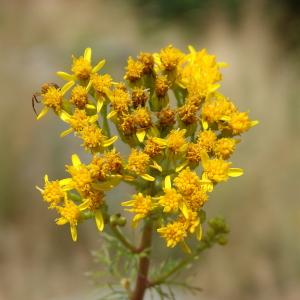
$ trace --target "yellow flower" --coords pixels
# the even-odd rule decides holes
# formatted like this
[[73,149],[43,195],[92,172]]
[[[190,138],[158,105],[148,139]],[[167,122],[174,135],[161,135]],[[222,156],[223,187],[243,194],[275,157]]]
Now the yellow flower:
[[147,139],[145,143],[144,152],[150,156],[152,158],[157,156],[161,154],[164,148],[164,147],[157,143],[156,143],[154,138],[151,137]]
[[236,145],[238,141],[232,138],[222,138],[218,140],[217,140],[215,144],[214,143],[213,151],[214,153],[218,158],[225,159],[225,160],[229,158],[234,151],[235,151]]
[[167,225],[157,229],[157,232],[166,240],[167,246],[167,247],[174,248],[178,243],[182,242],[187,235],[186,228],[185,224],[184,224],[180,221],[174,221],[174,222],[167,224]]
[[202,187],[201,186],[201,181],[197,174],[195,172],[191,171],[189,167],[188,167],[183,170],[179,172],[178,176],[174,179],[174,183],[177,189],[181,194],[185,196],[189,196],[193,194],[195,190],[197,190]]
[[49,203],[49,207],[50,209],[54,208],[59,204],[62,202],[65,197],[66,192],[63,188],[63,182],[58,180],[53,181],[49,181],[48,175],[45,175],[44,180],[45,184],[43,189],[36,187],[41,193],[45,202]]
[[62,120],[70,125],[70,128],[62,132],[60,136],[63,137],[73,132],[79,132],[83,130],[83,128],[87,127],[91,124],[95,123],[98,119],[98,115],[96,114],[91,116],[87,116],[85,110],[81,110],[76,108],[72,116],[68,114],[69,113],[63,112],[59,115]]
[[222,118],[222,120],[227,122],[228,124],[229,125],[224,127],[227,128],[231,131],[233,135],[238,135],[247,131],[252,127],[258,124],[258,121],[251,121],[248,116],[248,113],[244,112],[236,112],[228,116],[226,116]]
[[211,152],[217,139],[217,137],[215,133],[211,130],[201,131],[198,137],[197,143],[199,144],[201,150],[203,150],[208,153]]
[[141,107],[139,106],[144,107],[149,97],[147,90],[143,88],[139,87],[134,87],[132,90],[132,103],[134,108]]
[[151,74],[153,70],[154,66],[154,58],[152,54],[150,53],[145,52],[141,52],[138,57],[138,59],[143,65],[143,74]]
[[135,110],[134,111],[132,115],[135,125],[136,129],[148,129],[152,124],[151,117],[150,113],[147,108],[141,107],[140,107]]
[[165,48],[162,49],[159,54],[159,58],[163,68],[164,69],[168,71],[171,71],[175,69],[178,65],[180,61],[184,56],[184,55],[180,50],[176,48],[171,45],[170,45]]
[[222,79],[220,71],[220,66],[224,65],[217,63],[214,55],[207,54],[206,49],[202,49],[201,51],[197,52],[194,48],[190,46],[190,52],[182,61],[178,70],[179,83],[182,87],[186,88],[190,96],[194,95],[200,97],[206,97],[210,94],[218,89],[220,85],[216,83]]
[[80,208],[70,200],[66,200],[63,207],[56,207],[57,210],[61,217],[56,219],[56,224],[59,225],[63,225],[67,223],[71,224],[70,225],[70,228],[71,234],[73,241],[77,241],[77,228],[78,222],[80,218]]
[[80,109],[84,109],[86,105],[88,102],[88,94],[86,88],[82,86],[78,85],[79,86],[74,87],[71,94],[70,102]]
[[187,125],[192,124],[197,122],[198,116],[197,118],[198,107],[195,105],[190,103],[186,103],[178,109],[178,115],[180,119],[183,123]]
[[70,183],[70,189],[74,188],[75,189],[79,192],[83,194],[88,193],[91,189],[91,185],[93,181],[93,179],[89,170],[87,166],[81,163],[80,159],[79,158],[76,154],[72,154],[72,165],[70,166],[67,165],[66,168],[67,172],[72,176],[72,179]]
[[46,90],[42,95],[42,102],[45,106],[42,110],[37,117],[37,120],[41,119],[44,115],[45,116],[49,109],[53,109],[54,112],[59,115],[63,110],[62,109],[63,101],[63,97],[69,89],[73,86],[74,82],[70,81],[71,82],[66,83],[61,89],[54,86],[48,86]]
[[177,212],[183,199],[182,195],[179,194],[175,189],[171,188],[164,188],[164,193],[163,195],[159,197],[159,199],[158,203],[163,207],[163,211],[167,213],[172,212]]
[[199,187],[194,189],[192,194],[191,195],[186,197],[185,200],[186,203],[188,208],[189,208],[193,211],[199,211],[199,210],[205,203],[208,199],[208,196],[204,189],[201,187],[200,189]]
[[229,116],[238,110],[236,108],[235,106],[229,99],[222,95],[217,93],[215,93],[214,97],[203,104],[202,111],[202,117],[205,122],[211,123],[218,122],[224,117]]
[[123,78],[132,82],[139,80],[143,75],[144,68],[144,64],[141,61],[137,60],[136,61],[131,58],[133,57],[129,57],[126,69],[126,74]]
[[144,196],[141,192],[137,194],[133,195],[133,199],[129,201],[123,202],[122,201],[121,205],[127,207],[131,207],[132,205],[132,208],[128,209],[126,209],[127,211],[132,212],[136,214],[133,219],[133,225],[137,225],[137,222],[147,216],[155,206],[152,202],[152,198],[148,195]]
[[186,154],[186,157],[188,161],[193,163],[197,163],[201,161],[201,153],[202,149],[199,143],[189,143],[188,146]]
[[112,113],[114,114],[117,113],[121,115],[124,114],[128,113],[131,102],[132,104],[131,98],[128,92],[122,88],[115,88],[115,89],[110,96],[110,99],[113,110],[107,117],[108,118],[110,118]]
[[80,132],[80,137],[81,137],[83,141],[83,145],[87,150],[91,150],[92,152],[97,151],[101,151],[103,147],[108,147],[114,143],[117,139],[117,135],[109,139],[104,135],[102,129],[97,126],[96,124],[92,124],[92,125],[85,126]]
[[73,61],[72,65],[71,70],[73,73],[73,75],[61,71],[57,72],[57,75],[62,78],[68,81],[73,81],[77,79],[80,80],[89,80],[91,75],[97,73],[104,65],[106,60],[102,60],[97,63],[94,67],[92,67],[91,62],[92,51],[91,48],[86,48],[84,52],[84,55],[77,58],[73,56]]
[[243,170],[238,168],[230,168],[231,163],[223,160],[221,159],[209,159],[208,155],[203,153],[202,154],[202,164],[205,177],[206,178],[214,183],[218,183],[223,181],[227,181],[228,177],[237,177],[243,175]]
[[114,150],[107,152],[105,152],[103,156],[99,157],[100,156],[94,156],[92,161],[88,167],[92,175],[92,177],[96,178],[99,180],[103,180],[108,176],[114,173],[118,173],[120,170],[122,166],[122,161],[119,153],[117,153],[114,148]]
[[128,163],[126,167],[128,171],[140,176],[146,180],[150,181],[154,181],[156,179],[146,173],[148,172],[147,171],[150,166],[150,159],[149,155],[141,151],[139,151],[135,149],[133,149],[130,154],[128,158]]
[[179,220],[184,226],[187,232],[194,233],[196,232],[197,239],[200,240],[201,240],[202,236],[202,229],[200,221],[200,219],[197,212],[192,212],[194,211],[189,210],[186,217],[183,216],[179,218]]
[[159,125],[163,127],[166,126],[171,126],[175,124],[176,123],[175,116],[175,110],[169,107],[166,107],[161,110],[161,111],[157,113],[157,116],[159,120]]
[[105,95],[109,95],[110,93],[110,89],[112,85],[112,77],[108,74],[101,75],[97,74],[93,74],[91,77],[91,82],[94,89],[97,93],[103,96]]
[[158,97],[164,97],[167,93],[169,88],[170,82],[168,80],[166,75],[158,75],[155,80],[155,92]]

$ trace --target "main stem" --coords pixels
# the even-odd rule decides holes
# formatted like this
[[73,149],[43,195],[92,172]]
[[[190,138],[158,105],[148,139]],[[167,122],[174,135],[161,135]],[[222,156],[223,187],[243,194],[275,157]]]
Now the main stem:
[[152,240],[152,225],[150,221],[148,221],[145,225],[143,231],[140,248],[147,252],[147,255],[140,257],[139,262],[138,272],[136,282],[135,288],[132,294],[131,300],[143,300],[144,298],[145,292],[147,288],[149,283],[148,276],[150,261],[150,251]]

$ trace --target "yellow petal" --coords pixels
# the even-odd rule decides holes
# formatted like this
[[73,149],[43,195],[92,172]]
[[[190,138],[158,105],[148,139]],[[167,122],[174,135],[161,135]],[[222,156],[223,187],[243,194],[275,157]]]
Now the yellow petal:
[[49,108],[48,107],[44,107],[37,117],[37,120],[40,120],[43,116],[47,115],[46,114],[49,110]]
[[162,167],[155,161],[153,161],[153,165],[150,166],[150,167],[155,169],[159,171],[160,172],[162,172]]
[[144,130],[140,130],[136,132],[136,135],[140,143],[143,143],[146,133],[146,131]]
[[101,110],[103,106],[104,100],[103,102],[103,98],[100,98],[97,102],[97,112],[99,113]]
[[89,208],[90,199],[89,201],[89,199],[85,199],[87,200],[83,200],[85,201],[78,206],[78,207],[80,211],[87,210],[85,209]]
[[94,110],[92,109],[96,109],[96,106],[94,104],[88,103],[87,105],[86,103],[86,108]]
[[76,79],[74,75],[69,74],[65,72],[60,71],[56,73],[57,75],[58,76],[63,79],[69,81],[74,81]]
[[49,181],[49,180],[47,173],[44,177],[45,184],[46,183],[50,182]]
[[66,130],[61,133],[60,136],[62,138],[73,132],[73,130],[74,129],[70,128]]
[[107,119],[110,119],[114,117],[117,113],[117,112],[113,110],[107,115]]
[[205,166],[208,162],[209,161],[209,157],[207,153],[204,151],[202,151],[200,155],[202,164],[205,169]]
[[77,154],[73,154],[71,157],[72,162],[73,166],[77,166],[81,165],[81,163],[80,159]]
[[150,181],[155,181],[155,178],[148,174],[144,174],[140,176],[145,180]]
[[195,49],[192,45],[188,45],[188,50],[189,50],[191,54],[196,54],[196,50]]
[[135,177],[128,175],[123,175],[123,179],[126,181],[132,181],[136,178]]
[[208,122],[207,121],[202,119],[202,126],[204,130],[207,130],[208,128]]
[[95,219],[98,230],[102,232],[104,228],[104,221],[103,216],[101,210],[96,210],[95,213]]
[[219,68],[229,67],[228,66],[230,65],[228,63],[224,62],[218,62],[217,64]]
[[66,83],[61,89],[61,91],[63,95],[73,86],[75,82],[74,81],[70,81]]
[[170,175],[169,175],[165,177],[164,186],[166,189],[171,189],[172,188],[171,179]]
[[106,61],[104,59],[100,61],[99,61],[97,65],[92,69],[92,73],[96,73],[97,72],[104,66]]
[[188,165],[188,161],[186,161],[183,163],[174,170],[177,172],[181,171],[184,167]]
[[130,200],[128,201],[123,202],[122,201],[121,206],[133,206],[135,204],[135,200]]
[[92,81],[90,80],[89,79],[88,85],[86,87],[86,92],[88,93],[89,92],[92,85]]
[[72,238],[72,239],[74,242],[77,241],[77,229],[75,225],[70,225],[70,230]]
[[59,217],[61,218],[57,218],[55,221],[57,225],[65,225],[68,221],[63,217]]
[[154,139],[153,137],[153,141],[159,145],[164,146],[166,146],[167,142],[165,139],[155,137]]
[[44,190],[37,186],[34,187],[43,194],[44,192]]
[[59,180],[59,185],[62,186],[70,185],[73,181],[72,178],[67,178]]
[[242,176],[244,172],[243,173],[243,169],[239,168],[230,168],[228,172],[228,175],[231,177],[237,177]]
[[104,141],[103,143],[103,147],[108,147],[114,143],[118,138],[118,136],[115,136],[111,137],[111,138]]
[[251,121],[251,127],[252,127],[259,124],[259,121],[257,120],[253,120],[255,121]]
[[62,110],[62,111],[59,112],[58,115],[59,116],[62,121],[63,119],[63,121],[68,123],[71,117],[68,113]]
[[186,219],[188,219],[189,215],[189,211],[188,208],[184,202],[182,203],[181,203],[179,207],[180,207],[180,210]]
[[86,48],[84,52],[84,59],[88,61],[89,62],[91,62],[91,58],[92,52],[91,48]]

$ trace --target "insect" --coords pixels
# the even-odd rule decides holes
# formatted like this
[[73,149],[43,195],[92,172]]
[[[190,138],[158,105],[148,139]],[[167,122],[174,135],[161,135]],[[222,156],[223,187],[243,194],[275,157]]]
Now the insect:
[[34,93],[32,97],[32,107],[34,111],[34,112],[37,116],[37,112],[35,108],[35,103],[40,103],[41,101],[37,98],[43,95],[47,92],[50,87],[56,87],[54,88],[59,89],[59,86],[55,83],[46,83],[41,86],[41,91],[39,92]]

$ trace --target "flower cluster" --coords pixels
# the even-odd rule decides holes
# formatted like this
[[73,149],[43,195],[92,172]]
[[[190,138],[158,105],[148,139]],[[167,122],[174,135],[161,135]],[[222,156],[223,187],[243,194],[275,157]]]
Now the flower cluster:
[[[198,240],[202,238],[202,216],[203,208],[215,186],[231,177],[243,175],[242,169],[232,167],[229,160],[236,149],[242,134],[259,122],[250,120],[247,112],[239,111],[233,102],[218,91],[222,78],[221,69],[227,64],[217,62],[215,56],[208,54],[205,49],[196,51],[191,45],[186,53],[170,45],[156,53],[141,52],[136,58],[129,57],[125,70],[124,81],[114,81],[109,74],[100,73],[105,61],[101,60],[93,67],[91,49],[87,48],[82,56],[73,58],[71,73],[57,72],[58,76],[67,82],[61,87],[55,84],[42,85],[41,94],[41,101],[44,106],[37,118],[41,119],[50,109],[67,125],[67,129],[61,133],[61,138],[72,133],[81,140],[83,149],[91,154],[90,162],[84,164],[76,154],[72,155],[72,164],[66,166],[68,178],[50,181],[46,174],[44,187],[39,189],[45,202],[60,215],[55,221],[59,225],[69,223],[73,240],[77,239],[77,224],[90,218],[94,218],[98,229],[102,231],[110,219],[109,205],[105,199],[109,191],[123,181],[135,187],[137,192],[129,199],[125,199],[119,206],[134,214],[132,224],[136,227],[141,220],[151,221],[156,232],[164,238],[168,247],[174,247],[178,244],[189,250],[186,240],[194,234]],[[118,138],[131,149],[128,156],[122,155],[116,150],[115,143]],[[114,125],[117,132],[115,136],[111,134],[110,125]]]

